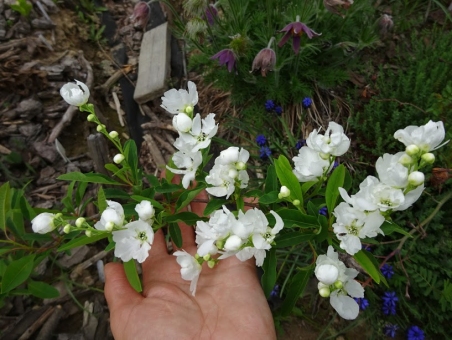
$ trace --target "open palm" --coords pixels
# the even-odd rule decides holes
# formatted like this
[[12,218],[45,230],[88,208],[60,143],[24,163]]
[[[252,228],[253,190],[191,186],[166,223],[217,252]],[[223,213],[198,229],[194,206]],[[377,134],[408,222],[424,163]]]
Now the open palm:
[[[168,254],[163,234],[161,230],[156,233],[150,255],[143,264],[143,294],[138,294],[129,284],[120,263],[111,263],[106,266],[106,275],[105,294],[110,310],[111,329],[116,339],[276,339],[272,316],[266,300],[257,278],[255,266],[252,260],[241,262],[234,257],[223,260],[212,270],[204,264],[198,283],[196,297],[192,296],[189,290],[190,282],[182,280],[179,267],[174,256]],[[192,227],[181,225],[183,240],[183,249],[192,254],[196,253],[194,232]],[[193,206],[194,211],[200,209]]]

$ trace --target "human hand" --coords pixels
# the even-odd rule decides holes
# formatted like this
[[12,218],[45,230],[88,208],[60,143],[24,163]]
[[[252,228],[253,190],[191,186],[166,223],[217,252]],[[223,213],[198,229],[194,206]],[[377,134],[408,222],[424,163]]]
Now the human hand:
[[[222,261],[213,269],[209,269],[204,263],[203,272],[199,279],[196,296],[192,296],[189,289],[190,282],[182,279],[180,273],[180,267],[173,255],[168,254],[163,234],[160,229],[155,235],[154,242],[150,251],[150,255],[142,265],[143,277],[143,294],[138,293],[130,286],[120,263],[108,263],[105,268],[106,279],[105,294],[110,310],[110,318],[111,328],[115,339],[252,339],[276,339],[273,320],[269,307],[257,277],[254,260],[242,262],[233,256]],[[182,248],[192,255],[196,253],[195,235],[193,227],[180,223],[183,240]],[[191,203],[192,211],[200,215],[204,212],[205,203]]]

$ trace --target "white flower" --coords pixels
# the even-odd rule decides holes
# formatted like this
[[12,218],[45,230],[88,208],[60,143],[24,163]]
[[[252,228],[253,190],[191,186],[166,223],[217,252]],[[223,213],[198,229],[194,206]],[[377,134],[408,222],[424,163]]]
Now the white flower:
[[199,112],[193,119],[192,124],[191,131],[185,133],[181,132],[180,137],[185,143],[192,146],[192,153],[206,148],[210,145],[212,136],[213,138],[218,130],[218,124],[215,124],[215,114],[211,113],[207,115],[205,119],[201,119]]
[[342,202],[334,209],[333,213],[336,218],[336,221],[333,225],[333,229],[338,239],[341,241],[340,246],[344,250],[351,255],[353,255],[359,251],[362,247],[360,239],[368,237],[375,237],[378,233],[383,234],[382,230],[380,228],[385,219],[378,210],[367,214],[350,206],[346,203]]
[[190,131],[191,128],[193,123],[191,118],[186,114],[182,112],[173,116],[173,125],[178,131],[182,132],[186,132]]
[[60,90],[60,94],[67,103],[74,106],[80,106],[87,103],[89,98],[90,94],[89,88],[82,82],[75,80],[76,83],[68,83],[64,85]]
[[112,201],[107,201],[108,207],[102,212],[101,219],[93,226],[99,230],[109,230],[113,229],[108,226],[112,225],[118,227],[122,227],[124,223],[124,212],[123,207],[119,203]]
[[196,89],[196,85],[190,81],[188,83],[188,92],[183,89],[178,90],[174,89],[165,92],[162,98],[162,103],[161,107],[170,113],[175,114],[182,112],[190,114],[193,112],[194,107],[198,102],[198,94]]
[[165,167],[173,173],[178,174],[183,174],[182,182],[183,188],[187,189],[191,181],[195,179],[196,173],[198,168],[202,162],[202,156],[201,152],[190,152],[186,153],[181,151],[177,151],[173,156],[173,163],[180,169],[174,169],[167,166]]
[[399,206],[392,209],[392,210],[397,211],[402,211],[407,209],[408,208],[418,200],[422,193],[424,189],[424,184],[420,184],[416,189],[412,190],[405,194],[404,200],[403,204],[399,205]]
[[404,129],[397,130],[394,134],[394,138],[395,138],[401,142],[406,146],[415,145],[420,149],[421,153],[425,153],[430,151],[435,150],[449,142],[449,140],[442,144],[441,143],[445,137],[445,133],[444,126],[442,121],[434,122],[430,120],[427,124],[419,127],[417,126],[409,126]]
[[45,212],[38,215],[31,221],[32,225],[33,232],[43,234],[53,231],[55,228],[54,222],[55,216],[55,214]]
[[191,281],[190,287],[190,291],[194,297],[195,296],[197,285],[198,280],[202,269],[202,267],[194,257],[189,254],[185,251],[177,251],[172,254],[177,257],[177,262],[181,267],[181,271],[180,269],[182,279],[189,281]]
[[406,187],[408,183],[408,169],[400,163],[401,157],[406,154],[404,152],[400,152],[394,155],[389,154],[385,154],[377,160],[376,165],[376,169],[379,178],[382,183],[389,185],[393,187],[401,189]]
[[227,149],[222,151],[215,161],[215,164],[228,165],[232,166],[238,170],[243,170],[242,164],[246,163],[248,161],[250,154],[246,149],[237,147],[230,147]]
[[295,169],[293,171],[299,181],[301,182],[318,181],[321,176],[326,172],[330,171],[333,165],[327,160],[321,158],[318,152],[306,146],[304,146],[299,150],[299,154],[293,158],[294,165]]
[[[256,266],[262,266],[266,255],[266,250],[270,250],[275,237],[279,232],[283,228],[284,224],[281,218],[278,214],[273,211],[269,212],[274,216],[276,220],[276,225],[272,228],[265,226],[266,231],[260,230],[255,230],[252,239],[253,245],[255,249],[254,256],[256,260]],[[259,210],[258,210],[262,215],[262,217],[266,219],[264,214]]]
[[235,178],[230,177],[229,172],[230,168],[219,164],[214,165],[205,179],[207,183],[213,187],[205,188],[207,192],[212,195],[218,197],[226,196],[227,200],[233,192],[234,194],[235,188]]
[[125,159],[124,155],[120,154],[116,154],[113,159],[114,163],[119,164]]
[[306,141],[308,147],[316,151],[327,155],[340,156],[347,152],[349,148],[350,144],[350,140],[345,134],[342,126],[334,122],[330,122],[326,131],[324,135],[318,133],[317,129],[313,130],[309,135]]
[[316,263],[315,275],[320,282],[318,285],[319,293],[328,293],[323,296],[330,296],[330,303],[340,316],[348,320],[355,319],[359,313],[359,307],[357,303],[353,298],[360,298],[364,297],[364,290],[360,284],[354,280],[358,273],[355,269],[347,268],[343,262],[338,259],[338,255],[332,246],[328,247],[327,255],[321,255],[317,258]]
[[136,205],[135,210],[138,214],[140,220],[144,221],[152,225],[154,214],[155,216],[155,211],[151,203],[152,202],[150,202],[146,200],[142,200],[139,204]]
[[408,180],[410,184],[414,186],[418,186],[424,183],[425,177],[425,176],[422,172],[418,171],[414,171],[408,176]]
[[124,227],[125,229],[112,232],[113,240],[116,244],[115,249],[115,256],[120,258],[125,262],[135,258],[140,263],[144,262],[148,256],[154,239],[154,233],[150,225],[143,221],[139,220],[128,223]]

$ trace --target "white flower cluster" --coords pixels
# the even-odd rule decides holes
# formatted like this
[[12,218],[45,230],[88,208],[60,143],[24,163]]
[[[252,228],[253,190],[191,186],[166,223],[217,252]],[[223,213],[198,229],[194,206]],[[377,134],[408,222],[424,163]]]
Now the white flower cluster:
[[422,127],[410,126],[395,133],[394,137],[404,143],[406,147],[405,152],[400,152],[394,155],[385,154],[376,161],[376,168],[379,178],[368,176],[359,186],[360,190],[350,197],[343,188],[339,188],[340,193],[345,202],[340,203],[335,209],[333,213],[336,217],[336,221],[333,225],[334,232],[341,242],[339,246],[352,256],[362,248],[360,239],[368,237],[375,237],[378,233],[383,234],[380,228],[388,215],[394,211],[401,211],[410,207],[420,196],[424,189],[424,174],[418,170],[425,165],[433,163],[435,157],[430,151],[437,149],[440,145],[445,135],[443,123],[430,121]]
[[172,89],[164,93],[161,106],[170,113],[174,115],[173,120],[173,125],[179,133],[179,137],[175,140],[174,147],[178,150],[173,156],[173,161],[178,169],[174,169],[167,166],[167,169],[176,174],[184,175],[182,179],[182,184],[185,189],[189,186],[190,182],[195,179],[198,168],[202,163],[202,154],[200,150],[207,148],[211,142],[211,138],[217,133],[218,127],[214,120],[215,114],[211,113],[203,120],[198,112],[193,119],[194,108],[198,101],[198,95],[195,84],[189,80],[188,85],[188,91],[181,89],[180,90]]
[[334,160],[331,156],[340,156],[348,151],[350,144],[350,140],[345,134],[342,126],[334,122],[330,122],[327,130],[326,130],[324,135],[320,134],[316,129],[310,133],[306,141],[307,146],[301,147],[298,155],[293,158],[295,168],[293,171],[300,182],[317,181],[323,176],[327,174],[333,168]]
[[120,203],[112,201],[107,201],[108,207],[101,213],[101,219],[93,226],[99,230],[112,231],[113,240],[116,244],[115,249],[115,256],[120,258],[125,262],[134,259],[141,263],[145,261],[154,239],[154,232],[152,228],[153,220],[155,212],[151,202],[143,200],[142,202],[136,205],[135,210],[138,214],[139,220],[133,221],[125,224],[124,214],[124,210]]
[[315,275],[319,281],[318,285],[319,293],[322,297],[330,297],[330,303],[340,316],[348,320],[355,319],[359,313],[359,305],[353,298],[364,298],[364,290],[360,284],[354,279],[358,274],[357,270],[351,268],[347,268],[343,262],[338,259],[338,253],[335,252],[332,246],[328,247],[327,255],[319,255],[316,262]]
[[[276,221],[275,226],[271,228],[267,219],[263,212],[256,208],[245,212],[239,211],[237,218],[224,205],[222,210],[218,210],[213,213],[208,222],[200,221],[197,222],[196,231],[197,254],[193,257],[185,252],[177,252],[173,254],[178,257],[178,262],[182,267],[181,272],[183,279],[192,281],[190,289],[194,296],[196,289],[196,283],[201,272],[201,263],[206,262],[211,269],[218,261],[235,255],[241,261],[245,261],[255,257],[257,267],[262,265],[266,256],[266,251],[271,249],[275,237],[283,227],[284,224],[280,216],[273,211],[269,211],[274,217]],[[216,259],[211,257],[218,254],[221,255]]]

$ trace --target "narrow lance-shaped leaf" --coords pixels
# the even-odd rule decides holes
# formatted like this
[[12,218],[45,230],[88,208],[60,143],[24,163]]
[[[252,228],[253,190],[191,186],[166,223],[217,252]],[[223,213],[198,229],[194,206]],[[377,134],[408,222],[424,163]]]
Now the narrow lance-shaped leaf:
[[267,252],[265,260],[262,267],[264,274],[262,275],[261,282],[264,292],[265,296],[268,298],[274,287],[276,282],[276,274],[277,276],[276,267],[276,252],[274,247]]
[[311,276],[314,268],[314,264],[310,264],[312,265],[302,268],[296,275],[294,275],[292,279],[285,298],[281,307],[278,314],[283,316],[287,316],[290,314],[296,303],[304,291]]
[[6,269],[4,275],[2,279],[1,288],[1,294],[7,293],[21,284],[27,280],[31,273],[33,268],[34,261],[35,255],[29,255],[16,260],[11,262]]
[[339,165],[333,172],[329,178],[327,184],[325,197],[328,211],[331,215],[336,205],[337,199],[340,194],[338,188],[343,186],[345,177],[345,169],[344,165]]
[[123,265],[125,272],[127,278],[130,284],[138,293],[142,292],[142,287],[140,279],[137,270],[135,262],[136,261],[132,259],[132,260],[123,263]]

